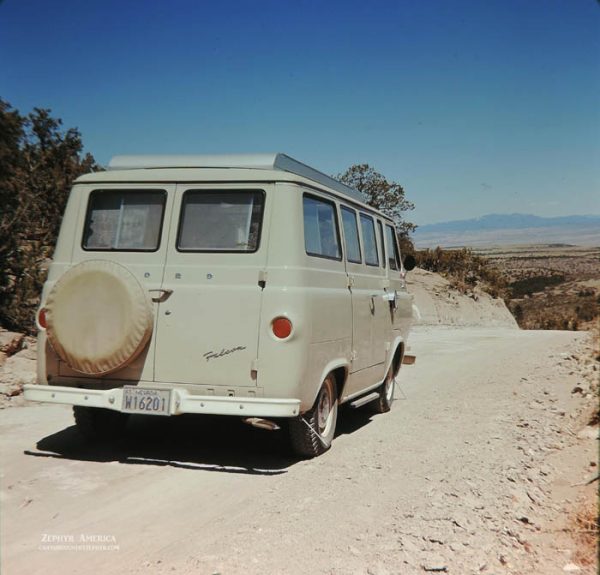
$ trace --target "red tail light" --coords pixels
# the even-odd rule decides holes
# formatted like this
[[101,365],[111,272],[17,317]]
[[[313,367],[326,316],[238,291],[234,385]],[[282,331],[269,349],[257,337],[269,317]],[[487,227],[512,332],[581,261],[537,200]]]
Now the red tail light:
[[293,327],[291,322],[288,318],[284,317],[277,317],[272,321],[271,325],[272,331],[275,336],[280,339],[285,339],[289,337],[292,332]]
[[47,324],[46,312],[45,308],[40,308],[38,312],[37,321],[39,327],[46,330]]

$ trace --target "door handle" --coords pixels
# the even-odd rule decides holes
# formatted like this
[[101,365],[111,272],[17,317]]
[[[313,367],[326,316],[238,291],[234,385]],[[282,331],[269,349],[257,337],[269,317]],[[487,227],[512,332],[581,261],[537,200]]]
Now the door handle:
[[162,303],[168,299],[173,292],[173,290],[171,289],[152,289],[147,291],[152,292],[160,292],[160,295],[152,297],[152,301],[156,303]]
[[392,292],[387,292],[384,294],[382,296],[384,300],[389,302],[390,308],[393,310],[395,310],[397,306],[397,291],[395,290]]
[[392,302],[396,302],[395,301],[397,297],[397,293],[395,289],[393,292],[388,292],[384,293],[381,297],[386,301]]

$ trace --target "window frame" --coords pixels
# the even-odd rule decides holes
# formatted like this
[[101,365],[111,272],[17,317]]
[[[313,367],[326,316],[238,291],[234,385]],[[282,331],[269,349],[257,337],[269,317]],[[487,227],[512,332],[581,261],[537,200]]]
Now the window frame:
[[[175,240],[175,248],[178,253],[199,253],[222,254],[251,254],[255,253],[260,249],[262,237],[263,224],[266,200],[266,193],[264,189],[258,188],[186,188],[181,197],[181,201],[179,211],[177,232]],[[181,248],[180,244],[183,225],[183,220],[184,210],[186,206],[185,199],[188,193],[199,193],[244,193],[255,194],[263,199],[260,208],[260,215],[256,247],[251,250],[233,250],[203,249]]]
[[[162,242],[162,237],[168,194],[167,190],[162,188],[97,188],[90,191],[87,200],[87,204],[80,247],[84,252],[131,253],[155,253],[160,250]],[[96,195],[127,193],[127,192],[135,194],[138,193],[155,193],[161,196],[162,202],[162,206],[160,222],[157,238],[158,239],[156,247],[151,249],[143,248],[129,248],[125,249],[117,248],[96,248],[86,247],[86,238],[88,225],[91,217],[93,199]]]
[[[359,223],[357,215],[358,214],[357,210],[346,205],[340,204],[341,216],[341,220],[342,228],[344,232],[344,243],[346,260],[348,263],[359,264],[363,264],[363,258]],[[354,215],[354,217],[358,242],[360,260],[353,260],[348,257],[348,247],[346,239],[346,233],[344,225],[343,216],[342,211],[346,211]]]
[[394,257],[396,264],[396,269],[393,269],[390,265],[390,271],[395,271],[402,272],[402,264],[400,255],[399,246],[397,240],[397,235],[395,227],[393,225],[386,223],[385,226],[391,230],[392,236],[393,249]]
[[385,242],[385,238],[383,224],[381,220],[377,218],[377,222],[379,231],[379,238],[381,246],[381,252],[382,259],[381,257],[382,265],[383,269],[387,269],[387,258]]
[[[302,195],[302,220],[303,230],[304,250],[307,256],[336,261],[342,261],[344,256],[344,246],[341,238],[339,220],[336,203],[334,201],[312,193],[304,192]],[[304,200],[305,198],[324,203],[332,207],[334,219],[336,237],[338,246],[339,256],[335,257],[311,252],[308,251],[306,245],[306,232],[304,216]]]

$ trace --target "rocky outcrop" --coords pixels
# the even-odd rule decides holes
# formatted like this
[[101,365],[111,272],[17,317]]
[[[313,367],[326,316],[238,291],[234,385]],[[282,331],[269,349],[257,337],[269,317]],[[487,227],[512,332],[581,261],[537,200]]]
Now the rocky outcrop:
[[12,405],[19,405],[23,402],[22,393],[23,385],[36,382],[36,339],[19,333],[11,332],[0,328],[0,408]]
[[494,298],[476,287],[469,294],[463,294],[451,286],[450,282],[438,274],[416,268],[407,274],[407,284],[409,292],[414,295],[414,303],[418,308],[420,316],[419,325],[429,325],[477,327],[502,327],[518,329],[517,323],[502,299]]

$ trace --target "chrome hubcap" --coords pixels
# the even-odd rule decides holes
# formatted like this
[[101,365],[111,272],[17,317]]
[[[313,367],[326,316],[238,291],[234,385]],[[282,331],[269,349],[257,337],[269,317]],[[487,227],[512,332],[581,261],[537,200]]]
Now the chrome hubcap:
[[325,387],[322,391],[320,396],[318,405],[317,418],[319,430],[320,433],[324,431],[327,425],[328,420],[331,410],[331,399],[330,399],[327,387]]
[[386,384],[385,389],[386,397],[389,403],[393,399],[394,387],[394,378],[390,372],[386,380]]

